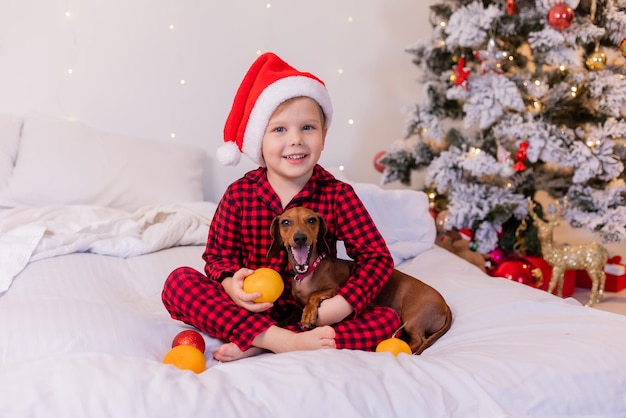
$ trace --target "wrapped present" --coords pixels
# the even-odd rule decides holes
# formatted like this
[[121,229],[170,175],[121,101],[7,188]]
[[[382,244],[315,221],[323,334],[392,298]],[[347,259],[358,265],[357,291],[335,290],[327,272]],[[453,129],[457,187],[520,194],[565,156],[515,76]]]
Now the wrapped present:
[[[547,291],[552,275],[552,266],[541,257],[526,256],[525,258],[531,262],[535,267],[540,269],[543,275],[543,283],[537,288]],[[567,270],[564,274],[562,297],[568,297],[573,295],[576,285],[576,272],[572,270]],[[556,285],[552,293],[556,295],[558,292],[558,284]]]
[[[618,292],[626,288],[626,266],[621,263],[621,256],[616,256],[611,258],[610,258],[604,268],[606,279],[604,291]],[[591,288],[591,279],[585,270],[576,270],[576,286],[583,288]]]

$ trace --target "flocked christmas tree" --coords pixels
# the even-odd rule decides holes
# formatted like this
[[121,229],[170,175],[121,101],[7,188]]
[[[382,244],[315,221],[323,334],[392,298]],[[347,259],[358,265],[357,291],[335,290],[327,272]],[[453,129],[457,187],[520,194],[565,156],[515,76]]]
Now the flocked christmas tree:
[[626,239],[626,191],[624,170],[626,127],[626,0],[493,0],[438,1],[431,6],[432,37],[409,49],[420,72],[425,95],[409,118],[405,138],[394,143],[380,162],[384,167],[382,182],[400,181],[410,185],[412,170],[426,169],[425,188],[442,201],[447,212],[445,229],[471,230],[476,251],[486,253],[499,247],[511,252],[520,238],[531,248],[538,248],[532,228],[518,228],[527,215],[527,198],[542,189],[558,200],[567,197],[569,206],[563,216],[573,227],[585,227],[597,232],[606,243]]

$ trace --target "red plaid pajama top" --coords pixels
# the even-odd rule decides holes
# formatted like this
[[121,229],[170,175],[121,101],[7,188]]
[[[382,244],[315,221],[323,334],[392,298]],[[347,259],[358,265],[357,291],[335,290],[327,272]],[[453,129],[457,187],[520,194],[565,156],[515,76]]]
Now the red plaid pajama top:
[[[294,310],[295,302],[291,294],[291,282],[284,250],[276,257],[267,260],[266,254],[271,244],[270,226],[273,219],[284,211],[279,198],[267,180],[265,167],[249,172],[228,187],[219,203],[210,227],[206,248],[202,256],[205,262],[204,274],[188,267],[180,267],[173,271],[166,280],[162,296],[164,304],[174,319],[181,320],[217,338],[234,343],[242,350],[249,348],[254,338]],[[317,164],[310,180],[285,208],[304,206],[317,212],[326,219],[327,230],[326,239],[335,257],[337,240],[343,241],[348,255],[358,263],[354,274],[339,292],[354,309],[354,314],[335,325],[337,347],[371,350],[383,339],[387,338],[401,325],[398,315],[390,308],[370,305],[392,272],[393,261],[385,242],[362,203],[350,185],[336,179]],[[225,292],[220,282],[222,278],[232,275],[242,267],[250,268],[269,267],[280,272],[285,280],[285,292],[268,312],[252,313],[236,305]]]

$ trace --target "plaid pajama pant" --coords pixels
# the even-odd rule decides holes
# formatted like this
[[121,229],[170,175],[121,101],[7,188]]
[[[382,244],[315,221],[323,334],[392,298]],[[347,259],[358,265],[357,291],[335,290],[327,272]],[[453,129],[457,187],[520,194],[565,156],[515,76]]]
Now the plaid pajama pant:
[[[290,284],[286,283],[285,291],[271,310],[261,313],[253,313],[235,304],[226,293],[219,282],[211,280],[195,269],[188,267],[181,267],[174,270],[165,281],[162,297],[164,305],[173,318],[189,324],[215,338],[236,344],[242,351],[249,349],[255,337],[277,323],[281,318],[285,318],[296,309],[295,301],[290,292]],[[337,324],[332,325],[336,332],[336,344],[337,348],[373,351],[379,342],[389,337],[401,326],[401,320],[395,311],[390,307],[369,305],[356,316],[352,315]],[[301,332],[298,325],[286,327],[294,332]]]

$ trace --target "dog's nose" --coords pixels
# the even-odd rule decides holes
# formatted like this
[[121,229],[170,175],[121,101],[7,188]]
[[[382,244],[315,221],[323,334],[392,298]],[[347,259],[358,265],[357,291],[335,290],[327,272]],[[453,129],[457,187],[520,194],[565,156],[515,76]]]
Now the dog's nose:
[[307,241],[307,237],[306,234],[299,232],[301,233],[295,233],[293,237],[293,239],[296,245],[301,246],[305,245]]

